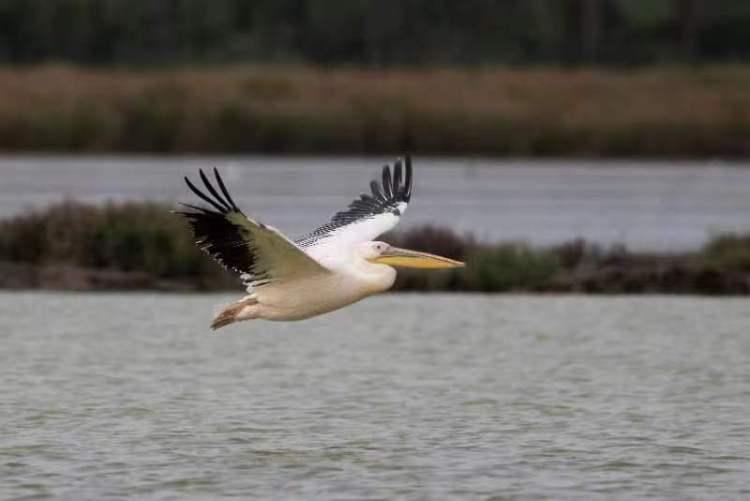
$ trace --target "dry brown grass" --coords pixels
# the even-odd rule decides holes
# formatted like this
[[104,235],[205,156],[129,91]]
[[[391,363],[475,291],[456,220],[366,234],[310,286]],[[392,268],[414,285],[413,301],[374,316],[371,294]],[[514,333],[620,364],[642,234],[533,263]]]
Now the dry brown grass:
[[329,70],[299,67],[241,67],[154,71],[98,70],[56,66],[0,70],[0,148],[7,150],[206,152],[211,151],[324,152],[390,152],[408,149],[415,152],[535,155],[740,155],[750,153],[750,67],[726,67],[651,69],[632,71],[537,69]]

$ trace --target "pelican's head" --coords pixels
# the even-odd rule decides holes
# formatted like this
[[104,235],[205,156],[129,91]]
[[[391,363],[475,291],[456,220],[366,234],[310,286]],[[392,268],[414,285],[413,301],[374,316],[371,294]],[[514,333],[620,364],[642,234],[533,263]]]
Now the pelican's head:
[[394,247],[384,242],[376,241],[363,243],[360,249],[361,254],[368,262],[393,266],[401,267],[435,269],[463,267],[465,263],[447,258],[427,253]]

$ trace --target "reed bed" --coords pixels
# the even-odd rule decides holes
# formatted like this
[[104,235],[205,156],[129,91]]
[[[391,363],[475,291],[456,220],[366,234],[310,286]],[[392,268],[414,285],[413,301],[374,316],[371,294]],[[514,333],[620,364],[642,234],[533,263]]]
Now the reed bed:
[[393,153],[405,151],[436,154],[623,156],[742,156],[750,152],[750,67],[728,66],[654,68],[631,70],[532,68],[436,69],[391,70],[264,66],[153,70],[85,69],[64,65],[0,69],[0,150],[64,152],[142,152]]

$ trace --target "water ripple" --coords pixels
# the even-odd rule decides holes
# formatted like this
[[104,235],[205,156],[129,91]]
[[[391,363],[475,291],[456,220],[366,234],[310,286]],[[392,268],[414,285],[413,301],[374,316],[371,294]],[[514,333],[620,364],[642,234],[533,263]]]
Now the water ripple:
[[[747,301],[657,297],[623,298],[477,296],[382,296],[325,317],[298,324],[247,323],[214,337],[202,328],[214,305],[230,298],[198,295],[42,294],[0,294],[0,316],[5,320],[0,372],[4,384],[0,410],[7,433],[0,435],[0,499],[211,499],[233,497],[321,499],[464,498],[744,498],[750,491],[750,458],[747,447],[750,383],[748,371]],[[56,322],[30,322],[40,307],[54,315]]]

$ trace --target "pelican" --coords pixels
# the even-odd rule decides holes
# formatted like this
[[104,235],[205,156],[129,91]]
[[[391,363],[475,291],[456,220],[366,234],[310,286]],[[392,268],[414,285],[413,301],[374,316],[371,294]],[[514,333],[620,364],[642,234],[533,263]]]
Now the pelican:
[[330,221],[294,242],[276,229],[248,217],[234,203],[217,169],[213,169],[215,185],[201,169],[199,174],[206,191],[200,190],[187,176],[184,180],[192,192],[208,205],[204,206],[181,204],[186,208],[176,212],[185,217],[191,226],[198,246],[226,268],[238,274],[247,288],[248,295],[225,307],[210,324],[214,330],[239,321],[262,319],[277,321],[302,320],[338,309],[390,288],[396,279],[396,267],[425,268],[433,269],[463,267],[464,263],[436,255],[396,247],[374,239],[395,227],[409,204],[412,193],[412,168],[409,156],[383,167],[381,184],[374,180],[370,183],[371,194],[363,194],[349,204],[347,209],[334,214]]

